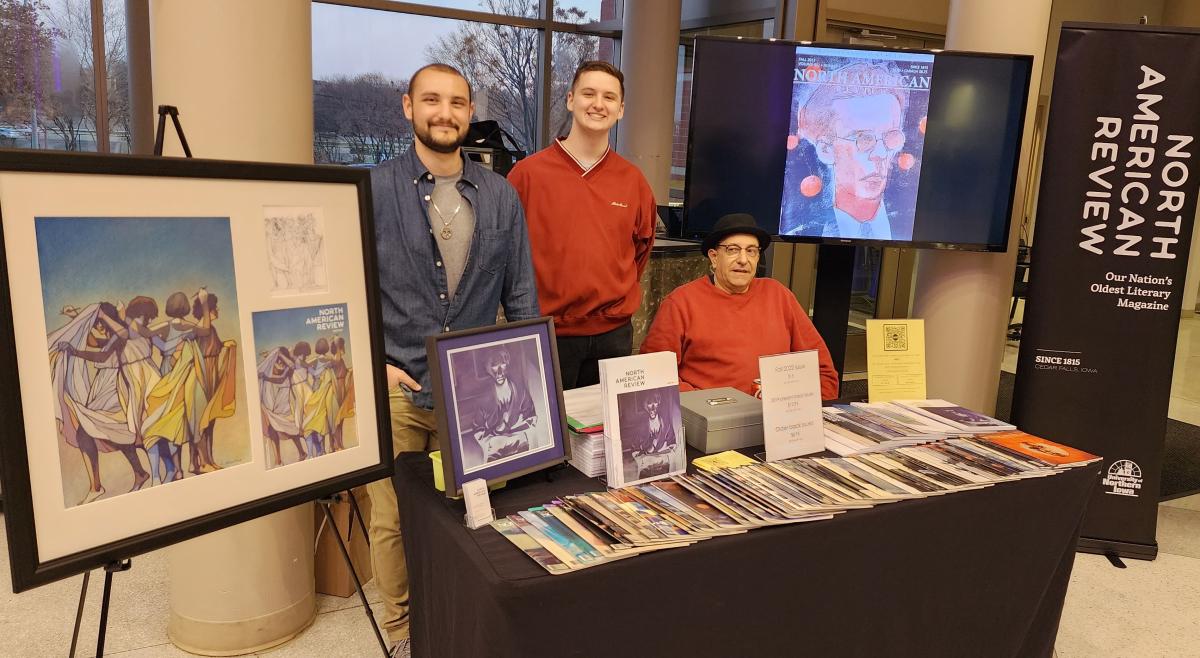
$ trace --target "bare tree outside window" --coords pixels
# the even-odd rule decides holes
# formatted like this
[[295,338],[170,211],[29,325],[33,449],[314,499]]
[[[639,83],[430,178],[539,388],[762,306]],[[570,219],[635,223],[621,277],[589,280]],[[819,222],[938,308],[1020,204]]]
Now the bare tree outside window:
[[[475,120],[495,120],[526,154],[538,149],[542,111],[549,111],[552,135],[564,134],[570,123],[565,108],[565,96],[575,69],[585,59],[613,60],[614,40],[567,31],[553,33],[551,52],[551,98],[540,99],[542,29],[497,23],[468,21],[314,3],[314,160],[321,163],[374,164],[403,153],[413,142],[409,125],[402,115],[401,98],[410,75],[423,64],[438,62],[450,64],[463,72],[472,83],[476,108]],[[616,0],[565,0],[555,3],[553,22],[561,24],[580,24],[620,17],[620,3]],[[456,8],[469,8],[499,16],[538,17],[541,4],[538,0],[480,0],[472,7],[464,0],[453,3]],[[356,45],[352,53],[346,49],[351,39]]]
[[572,119],[566,108],[566,95],[569,90],[576,70],[583,62],[591,60],[601,60],[614,63],[615,40],[588,35],[557,32],[553,34],[553,48],[551,97],[549,101],[551,138],[562,137],[568,134]]
[[[427,61],[449,62],[462,70],[478,88],[477,95],[485,98],[488,118],[497,120],[527,154],[537,149],[538,107],[538,47],[541,36],[534,30],[499,25],[467,24],[450,36],[442,38],[427,50]],[[612,62],[612,40],[584,34],[558,32],[553,35],[551,97],[548,101],[551,114],[551,137],[564,136],[571,123],[565,107],[565,99],[574,71],[584,60],[603,58]],[[520,11],[521,5],[538,5],[537,0],[483,0],[482,6],[486,11],[512,13]],[[566,23],[580,23],[588,19],[590,13],[578,7],[555,4],[554,21]],[[607,53],[601,54],[601,42],[607,42]]]
[[[466,23],[451,35],[439,39],[426,49],[426,62],[450,63],[464,73],[473,84],[478,113],[499,122],[500,126],[513,137],[519,148],[528,153],[536,149],[538,126],[538,50],[540,35],[538,30],[497,24]],[[531,6],[536,10],[537,0],[481,0],[481,8],[494,13],[517,14]]]
[[[91,6],[89,0],[0,0],[0,146],[70,150],[97,150],[95,122],[98,98],[95,83]],[[130,118],[124,2],[120,0],[104,0],[104,38],[107,69],[107,96],[99,102],[107,102],[113,150],[129,150]]]
[[62,138],[64,150],[72,151],[79,150],[86,133],[90,133],[94,142],[95,111],[96,103],[94,82],[90,4],[85,0],[58,0],[50,9],[48,17],[72,57],[66,61],[60,61],[60,66],[69,70],[62,72],[75,76],[79,83],[52,94],[53,103],[50,107],[49,119],[52,131]]
[[112,152],[132,152],[133,133],[128,51],[127,46],[127,27],[125,11],[125,0],[103,0],[104,12],[104,34],[107,88],[107,101],[110,148]]
[[319,163],[375,164],[395,157],[408,148],[412,139],[410,126],[403,113],[401,99],[407,88],[407,83],[389,79],[380,74],[363,74],[355,76],[314,81],[314,160]]
[[[54,117],[70,113],[78,104],[77,96],[70,91],[69,78],[64,80],[61,69],[62,54],[58,46],[63,35],[60,30],[48,20],[48,9],[44,1],[0,0],[0,146],[48,148],[45,132]],[[68,132],[65,141],[71,147],[77,146],[74,132]]]

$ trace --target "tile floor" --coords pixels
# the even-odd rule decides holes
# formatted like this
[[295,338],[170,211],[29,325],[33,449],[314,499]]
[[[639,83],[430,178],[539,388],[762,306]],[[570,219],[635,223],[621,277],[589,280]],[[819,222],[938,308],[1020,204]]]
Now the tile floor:
[[[1158,522],[1159,557],[1153,562],[1128,561],[1126,570],[1115,569],[1101,556],[1078,554],[1055,649],[1059,658],[1101,658],[1200,657],[1200,494],[1160,504]],[[168,590],[165,551],[161,551],[135,558],[132,571],[116,575],[105,655],[122,658],[147,658],[191,656],[171,645],[166,634]],[[0,532],[0,656],[30,658],[67,654],[81,577],[73,578],[18,595],[11,595],[6,540]],[[357,596],[346,599],[319,595],[317,620],[297,637],[283,646],[256,654],[272,658],[379,655],[377,646]],[[1181,324],[1169,416],[1200,426],[1200,319],[1186,319]],[[81,634],[80,656],[94,655],[102,573],[94,574]],[[1003,368],[1015,370],[1016,348],[1008,347]],[[378,614],[378,595],[369,583],[366,589],[373,610]]]

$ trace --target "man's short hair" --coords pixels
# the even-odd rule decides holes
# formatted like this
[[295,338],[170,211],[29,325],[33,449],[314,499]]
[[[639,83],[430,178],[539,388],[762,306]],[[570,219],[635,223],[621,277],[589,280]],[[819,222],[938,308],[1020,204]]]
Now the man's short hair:
[[625,93],[624,80],[624,76],[622,72],[610,63],[596,60],[584,61],[577,69],[572,80],[570,90],[574,90],[580,78],[584,73],[591,72],[602,72],[614,77],[618,80],[622,99]]
[[461,78],[466,82],[468,89],[468,101],[472,100],[473,94],[471,83],[463,73],[453,66],[442,63],[431,63],[420,68],[410,77],[407,89],[407,93],[411,96],[414,88],[419,76],[426,71],[435,71],[452,74]]
[[814,144],[832,134],[835,115],[832,105],[837,100],[883,95],[891,95],[897,99],[902,117],[908,105],[908,90],[891,86],[877,86],[854,84],[842,84],[835,81],[839,78],[894,77],[899,75],[893,68],[880,64],[856,63],[836,70],[831,73],[831,81],[820,85],[808,98],[799,110],[797,119],[800,136]]

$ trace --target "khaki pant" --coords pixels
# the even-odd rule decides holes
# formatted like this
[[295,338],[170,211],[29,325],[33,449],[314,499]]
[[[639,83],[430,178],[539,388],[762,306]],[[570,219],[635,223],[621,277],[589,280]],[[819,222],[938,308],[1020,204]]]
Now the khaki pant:
[[[366,485],[372,504],[369,529],[374,576],[384,604],[385,610],[381,625],[391,642],[409,637],[409,584],[396,496],[391,478],[385,478]],[[434,412],[416,407],[397,386],[389,391],[389,400],[393,448],[396,453],[437,450],[438,445]]]

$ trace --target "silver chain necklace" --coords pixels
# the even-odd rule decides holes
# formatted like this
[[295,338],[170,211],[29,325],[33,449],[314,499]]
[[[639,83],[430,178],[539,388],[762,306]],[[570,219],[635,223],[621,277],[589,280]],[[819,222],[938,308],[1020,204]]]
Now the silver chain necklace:
[[463,201],[460,199],[458,204],[451,215],[449,220],[445,220],[445,215],[431,198],[430,203],[434,210],[437,212],[439,220],[444,225],[440,233],[443,240],[450,240],[453,234],[450,226],[461,210]]

